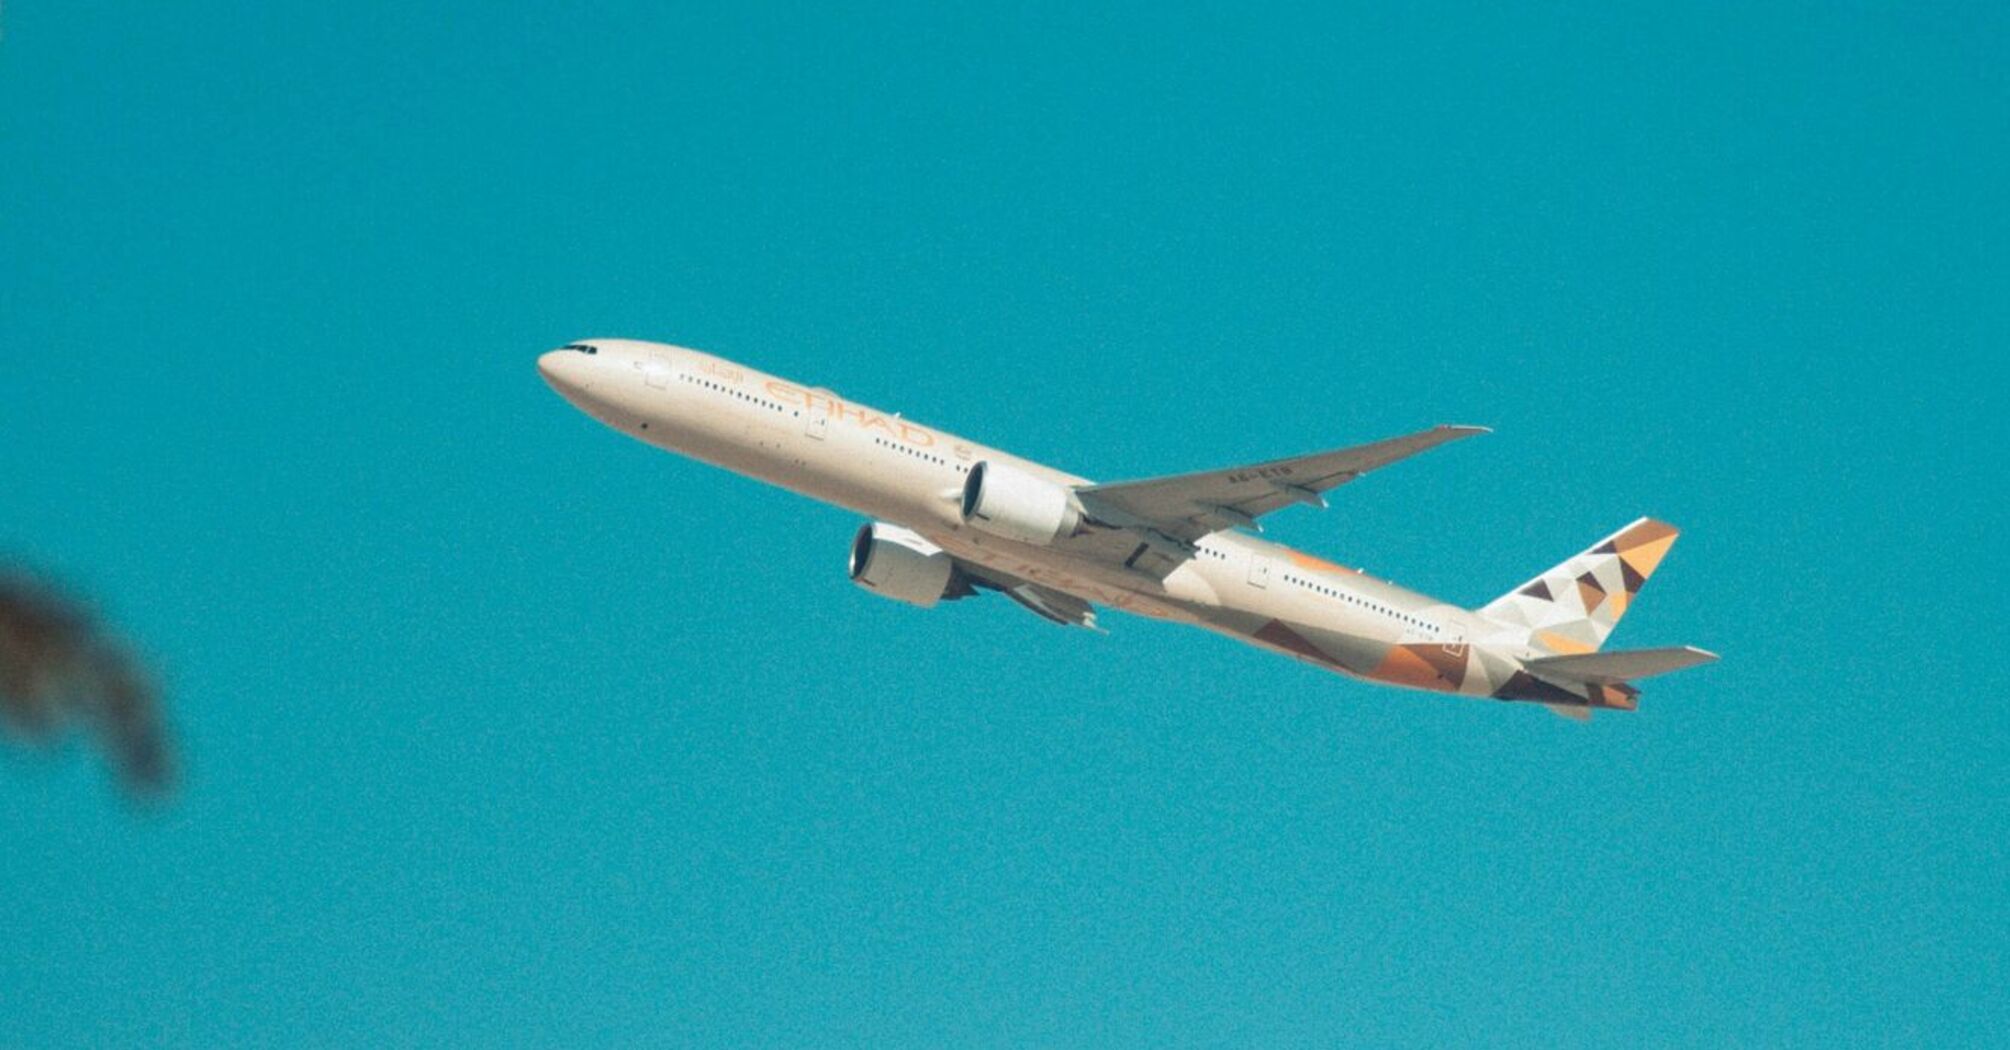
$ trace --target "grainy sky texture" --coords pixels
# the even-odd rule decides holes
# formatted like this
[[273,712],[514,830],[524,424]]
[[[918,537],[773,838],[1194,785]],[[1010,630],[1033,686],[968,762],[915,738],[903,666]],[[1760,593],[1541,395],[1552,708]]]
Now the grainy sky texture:
[[[2005,347],[2010,345],[2010,29],[2003,4],[1504,8],[927,5],[819,12],[798,5],[11,2],[0,38],[0,553],[85,592],[159,670],[182,773],[171,807],[135,815],[88,747],[0,755],[0,1043],[12,1045],[1271,1045],[1977,1044],[2005,1030],[2006,938]],[[599,334],[692,344],[1101,479],[1176,472],[1364,441],[1444,421],[1497,429],[1278,516],[1273,535],[1425,591],[1477,605],[1644,512],[1686,528],[1613,644],[1702,644],[1723,663],[1650,683],[1639,712],[1576,726],[1540,710],[1378,690],[1196,632],[1110,615],[1108,636],[1058,630],[993,597],[924,612],[876,600],[843,578],[853,516],[629,443],[561,403],[535,375],[538,351]]]

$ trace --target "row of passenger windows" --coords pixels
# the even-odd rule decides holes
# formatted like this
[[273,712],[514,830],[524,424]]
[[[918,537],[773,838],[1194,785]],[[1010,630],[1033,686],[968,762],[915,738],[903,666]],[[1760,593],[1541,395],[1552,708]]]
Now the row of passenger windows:
[[[1434,626],[1429,622],[1296,575],[1286,574],[1287,581],[1333,598],[1363,607],[1420,628],[1430,628]],[[960,472],[968,471],[967,465],[952,462],[947,458],[904,443],[881,437],[874,437],[874,443],[914,458],[944,466],[952,466]],[[714,390],[776,412],[787,411],[786,406],[689,374],[683,374],[684,381]],[[1229,558],[1225,551],[1207,547],[1195,547],[1196,552],[1203,556],[1225,561]]]
[[967,471],[968,467],[960,463],[954,463],[945,457],[925,451],[917,447],[885,438],[874,436],[874,443],[917,459],[945,466],[952,466],[960,472]]
[[1439,625],[1376,603],[1337,588],[1331,587],[1306,578],[1286,573],[1285,579],[1289,582],[1335,599],[1359,606],[1414,626],[1426,629],[1440,629]]
[[[1292,574],[1285,575],[1287,581],[1333,598],[1357,605],[1421,628],[1430,628],[1434,626],[1427,621],[1408,615],[1348,593]],[[952,466],[960,472],[969,470],[966,465],[953,462],[944,457],[904,443],[881,437],[874,437],[874,443],[914,458],[944,466]],[[776,412],[787,411],[786,406],[689,374],[681,376],[687,382],[720,392]],[[1229,558],[1225,551],[1207,547],[1195,547],[1196,552],[1203,556],[1225,561]]]
[[[687,373],[681,376],[687,383],[691,383],[726,394],[735,398],[778,413],[788,410],[787,406]],[[798,409],[792,415],[801,415]]]
[[[699,376],[686,373],[680,377],[686,382],[713,390],[775,412],[790,411],[785,405],[743,392]],[[918,459],[944,466],[952,466],[961,473],[968,470],[967,464],[953,463],[945,457],[902,443],[875,436],[875,443]],[[800,416],[800,410],[792,410],[791,415]]]

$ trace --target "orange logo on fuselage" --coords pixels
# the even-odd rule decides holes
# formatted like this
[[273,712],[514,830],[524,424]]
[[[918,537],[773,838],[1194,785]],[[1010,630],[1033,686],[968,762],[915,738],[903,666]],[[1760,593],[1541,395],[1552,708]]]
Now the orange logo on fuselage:
[[889,417],[864,407],[848,403],[826,391],[804,389],[779,380],[770,379],[765,384],[766,391],[777,399],[810,412],[819,412],[839,421],[848,421],[862,429],[875,430],[907,443],[924,447],[936,444],[936,436],[929,430],[896,417]]

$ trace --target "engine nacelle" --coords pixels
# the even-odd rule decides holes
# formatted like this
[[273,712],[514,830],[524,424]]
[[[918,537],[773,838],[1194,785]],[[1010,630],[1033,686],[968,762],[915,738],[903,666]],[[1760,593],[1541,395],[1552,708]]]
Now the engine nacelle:
[[961,515],[964,522],[993,535],[1035,545],[1046,545],[1073,533],[1080,523],[1080,513],[1068,488],[1002,463],[982,460],[967,473],[961,499]]
[[860,528],[852,545],[848,573],[852,581],[874,593],[927,609],[960,589],[952,556],[917,533],[901,527],[880,522],[870,522]]

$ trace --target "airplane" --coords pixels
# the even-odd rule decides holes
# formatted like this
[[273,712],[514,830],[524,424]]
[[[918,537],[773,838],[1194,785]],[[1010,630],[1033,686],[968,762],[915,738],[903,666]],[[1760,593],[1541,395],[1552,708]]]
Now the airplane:
[[574,407],[628,436],[867,516],[850,543],[849,578],[874,594],[923,608],[992,591],[1057,624],[1097,629],[1097,606],[1197,626],[1346,676],[1409,689],[1538,704],[1581,721],[1598,709],[1637,710],[1637,680],[1713,661],[1715,654],[1689,646],[1611,651],[1601,647],[1677,538],[1677,528],[1645,516],[1478,609],[1466,609],[1259,537],[1264,515],[1299,503],[1324,508],[1328,491],[1403,458],[1488,431],[1482,427],[1444,425],[1373,443],[1242,466],[1114,483],[1097,483],[839,396],[692,349],[637,340],[592,339],[567,344],[538,357],[541,377]]

